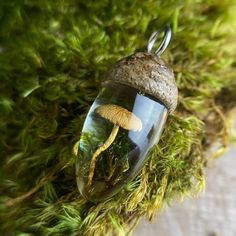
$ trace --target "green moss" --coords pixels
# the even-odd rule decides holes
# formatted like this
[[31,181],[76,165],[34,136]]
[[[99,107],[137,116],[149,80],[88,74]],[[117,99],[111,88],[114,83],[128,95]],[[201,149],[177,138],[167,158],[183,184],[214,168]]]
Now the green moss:
[[[2,235],[112,235],[112,231],[119,235],[124,235],[129,232],[141,216],[152,218],[156,211],[176,197],[181,198],[200,190],[204,185],[203,169],[210,155],[205,152],[215,141],[219,141],[220,145],[216,153],[224,149],[228,142],[228,132],[226,124],[228,112],[236,105],[235,61],[236,56],[235,29],[235,0],[219,1],[215,0],[183,1],[135,1],[131,0],[117,1],[102,0],[94,2],[88,1],[11,0],[1,1],[0,6],[0,138],[1,167],[0,172],[1,199],[0,226]],[[128,184],[124,190],[109,200],[96,204],[88,202],[80,196],[76,186],[73,147],[79,137],[83,122],[90,105],[97,95],[103,72],[115,61],[145,47],[149,35],[165,23],[172,25],[173,31],[173,38],[164,58],[173,65],[180,93],[178,110],[170,117],[160,143],[152,150],[149,161],[137,178]]]

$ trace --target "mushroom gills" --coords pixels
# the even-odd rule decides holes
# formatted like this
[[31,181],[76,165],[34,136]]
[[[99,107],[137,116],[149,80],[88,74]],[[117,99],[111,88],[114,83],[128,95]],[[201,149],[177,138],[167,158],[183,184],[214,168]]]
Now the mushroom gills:
[[129,181],[133,179],[139,172],[147,159],[149,150],[158,142],[166,120],[168,112],[166,107],[156,99],[145,94],[141,94],[138,90],[128,86],[112,83],[114,84],[107,84],[101,91],[91,107],[85,121],[78,147],[78,155],[76,163],[76,169],[77,183],[79,190],[83,196],[92,201],[98,201],[109,198],[118,192]]

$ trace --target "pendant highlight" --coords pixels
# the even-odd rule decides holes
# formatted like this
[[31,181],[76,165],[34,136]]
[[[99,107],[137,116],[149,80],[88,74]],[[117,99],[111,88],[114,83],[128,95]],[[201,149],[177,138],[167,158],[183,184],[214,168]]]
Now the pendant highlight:
[[[148,153],[153,146],[157,143],[160,137],[169,112],[173,111],[177,104],[177,89],[172,70],[158,57],[163,50],[163,44],[166,48],[167,45],[162,43],[158,51],[154,54],[150,52],[159,31],[150,37],[149,43],[148,52],[136,53],[116,63],[108,72],[103,83],[103,87],[90,109],[84,123],[81,136],[78,147],[78,156],[76,164],[76,173],[77,183],[79,190],[84,197],[92,201],[99,201],[110,197],[117,193],[125,184],[137,175],[147,159]],[[170,29],[168,28],[163,41],[169,40],[168,33]]]

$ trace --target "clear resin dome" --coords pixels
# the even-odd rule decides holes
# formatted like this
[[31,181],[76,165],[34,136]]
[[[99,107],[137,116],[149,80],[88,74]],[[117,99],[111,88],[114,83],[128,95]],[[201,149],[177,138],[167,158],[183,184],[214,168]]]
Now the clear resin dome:
[[135,177],[146,161],[148,152],[158,141],[162,132],[168,113],[167,108],[159,101],[155,98],[146,94],[142,94],[137,89],[117,83],[107,83],[102,89],[90,109],[87,116],[83,127],[78,149],[78,155],[76,165],[76,171],[77,183],[79,190],[84,197],[92,201],[97,201],[108,198],[116,193],[129,181]]

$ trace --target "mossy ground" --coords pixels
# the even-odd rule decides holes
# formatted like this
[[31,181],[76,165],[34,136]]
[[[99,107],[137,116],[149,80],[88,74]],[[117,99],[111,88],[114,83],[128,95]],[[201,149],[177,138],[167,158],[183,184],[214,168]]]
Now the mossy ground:
[[[174,198],[182,198],[202,189],[204,182],[203,170],[207,161],[212,155],[207,152],[213,143],[218,142],[218,148],[214,155],[222,152],[228,143],[229,137],[226,124],[228,112],[236,105],[235,55],[236,49],[235,37],[236,33],[235,0],[220,1],[216,0],[157,1],[151,0],[143,1],[135,0],[114,1],[100,0],[95,2],[80,0],[57,1],[41,0],[37,1],[21,0],[12,0],[0,2],[0,135],[1,168],[0,173],[1,208],[0,217],[1,235],[113,235],[127,235],[142,215],[151,218],[162,207]],[[72,152],[73,146],[79,138],[82,125],[88,109],[98,92],[103,72],[114,62],[138,50],[144,49],[148,38],[152,32],[165,24],[171,24],[173,31],[173,38],[164,58],[173,66],[180,93],[178,109],[174,115],[170,116],[161,141],[152,152],[149,161],[138,177],[127,185],[124,190],[111,199],[100,203],[94,204],[83,199],[77,190],[75,178],[75,157]]]

